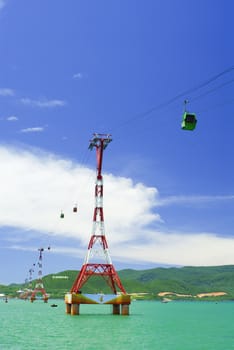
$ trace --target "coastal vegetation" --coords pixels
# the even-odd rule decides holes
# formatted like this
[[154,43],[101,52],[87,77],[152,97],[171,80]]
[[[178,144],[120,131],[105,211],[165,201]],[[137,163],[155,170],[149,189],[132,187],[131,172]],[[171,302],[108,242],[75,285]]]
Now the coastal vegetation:
[[[161,299],[165,296],[171,299],[188,300],[234,300],[234,265],[228,265],[224,266],[200,267],[184,267],[156,268],[144,270],[138,270],[128,269],[117,271],[123,285],[127,292],[132,294],[134,299]],[[43,283],[46,290],[52,298],[63,298],[65,293],[69,292],[77,276],[79,271],[73,270],[67,270],[55,274],[51,274],[43,277]],[[111,293],[108,286],[102,278],[93,276],[86,282],[82,291],[84,293]],[[0,285],[0,293],[14,297],[19,295],[19,291],[29,287],[25,284],[11,284],[9,285]],[[33,287],[36,281],[32,281]]]

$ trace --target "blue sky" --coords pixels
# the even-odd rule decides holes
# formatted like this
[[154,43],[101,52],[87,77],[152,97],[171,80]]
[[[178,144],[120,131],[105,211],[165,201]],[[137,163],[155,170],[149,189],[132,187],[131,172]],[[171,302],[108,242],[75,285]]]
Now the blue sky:
[[[68,269],[80,269],[87,249],[92,227],[96,159],[95,152],[87,150],[93,132],[112,133],[113,140],[105,151],[103,164],[105,229],[112,259],[116,268],[150,268],[155,266],[214,265],[234,264],[233,210],[234,206],[233,128],[234,96],[233,2],[213,0],[120,0],[82,1],[0,0],[0,158],[1,164],[0,181],[0,283],[23,282],[28,275],[28,271],[38,258],[38,248],[51,245],[51,250],[44,253],[43,274],[52,273]],[[198,121],[195,131],[184,131],[180,128],[185,99],[189,99],[188,110],[196,113]],[[71,208],[78,203],[78,214],[74,215]],[[61,209],[65,214],[64,221],[59,218]]]

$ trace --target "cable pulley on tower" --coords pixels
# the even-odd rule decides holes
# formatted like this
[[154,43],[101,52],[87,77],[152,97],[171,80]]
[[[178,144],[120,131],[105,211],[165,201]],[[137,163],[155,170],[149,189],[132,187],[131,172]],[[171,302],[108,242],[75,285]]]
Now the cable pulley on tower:
[[100,134],[94,133],[93,136],[92,140],[90,140],[90,143],[88,148],[91,150],[95,147],[100,146],[101,142],[102,144],[102,149],[105,149],[107,146],[112,140],[111,135],[109,134]]

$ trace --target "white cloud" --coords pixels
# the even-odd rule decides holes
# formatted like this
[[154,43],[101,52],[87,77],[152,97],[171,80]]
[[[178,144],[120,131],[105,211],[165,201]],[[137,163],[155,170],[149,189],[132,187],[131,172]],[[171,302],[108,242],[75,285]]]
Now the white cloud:
[[[24,241],[27,234],[30,239],[46,235],[51,237],[50,244],[56,236],[67,240],[67,247],[55,247],[56,253],[70,255],[84,258],[91,232],[94,206],[94,186],[96,171],[77,163],[37,150],[27,150],[11,148],[0,146],[0,161],[3,166],[0,173],[0,197],[5,199],[0,202],[0,226],[15,228],[18,232],[19,242],[11,247],[15,249],[21,249],[24,243],[20,244],[21,234]],[[161,202],[157,188],[147,187],[140,183],[134,184],[133,180],[104,173],[104,210],[106,233],[113,261],[126,261],[134,263],[154,263],[182,265],[216,265],[233,263],[234,239],[222,237],[213,233],[203,232],[168,232],[165,227],[162,231],[151,228],[159,222],[162,227],[162,219],[155,209]],[[72,207],[76,202],[78,206],[78,213],[72,213]],[[77,246],[69,246],[69,239],[77,241]],[[65,212],[65,219],[60,219],[60,210]]]
[[[83,249],[79,249],[76,247],[61,247],[53,245],[51,248],[51,252],[55,254],[68,255],[68,256],[79,257],[77,256],[83,257],[84,253],[84,251]],[[8,248],[20,251],[31,252],[35,252],[35,246],[30,246],[17,244],[17,240],[16,243],[15,243],[8,247]]]
[[33,100],[29,98],[24,98],[20,99],[20,101],[22,104],[34,107],[45,108],[49,108],[60,107],[65,106],[66,102],[62,100],[56,100],[58,99],[52,100],[43,99],[41,100]]
[[[136,242],[132,242],[126,246],[124,250],[118,250],[124,262],[130,259],[134,262],[155,263],[170,265],[193,266],[208,266],[233,264],[233,260],[234,239],[230,237],[231,238],[220,237],[213,233],[201,233],[201,232],[186,234],[178,232],[148,232],[144,236],[145,243],[139,244]],[[114,252],[117,247],[113,246]]]
[[[14,96],[14,91],[12,89],[6,88],[0,88],[0,96]],[[1,8],[1,1],[0,3],[0,10]]]
[[0,0],[0,10],[6,5],[6,1],[4,0]]
[[82,79],[83,77],[83,75],[80,71],[79,73],[75,73],[73,76],[73,79]]
[[183,204],[181,205],[187,204],[191,205],[202,204],[213,202],[222,201],[232,200],[234,199],[234,195],[225,195],[207,196],[203,196],[199,195],[201,196],[171,196],[166,198],[162,198],[158,204],[158,206],[165,206],[177,204]]
[[30,128],[25,128],[20,130],[21,133],[31,133],[38,132],[42,132],[44,131],[44,127],[28,127]]
[[8,122],[9,121],[16,121],[19,119],[15,116],[10,116],[6,118]]
[[[0,224],[56,234],[80,239],[87,244],[87,233],[92,225],[92,216],[94,201],[94,191],[95,171],[73,163],[69,160],[59,159],[52,155],[0,147],[0,159],[4,165],[4,171],[1,171],[0,178],[3,183],[10,183],[10,186],[0,188],[0,195],[5,196],[7,190],[7,203],[2,204],[4,213],[0,218]],[[105,198],[106,214],[109,218],[111,230],[119,230],[118,241],[126,240],[125,229],[134,225],[140,227],[144,224],[148,224],[159,218],[151,213],[155,190],[145,188],[142,184],[134,185],[130,180],[109,175],[105,175],[105,190],[110,194]],[[78,205],[78,215],[73,215],[72,208],[77,201]],[[65,220],[59,220],[60,210],[65,210]],[[134,202],[126,210],[126,201]],[[140,198],[142,205],[138,205],[136,198]]]

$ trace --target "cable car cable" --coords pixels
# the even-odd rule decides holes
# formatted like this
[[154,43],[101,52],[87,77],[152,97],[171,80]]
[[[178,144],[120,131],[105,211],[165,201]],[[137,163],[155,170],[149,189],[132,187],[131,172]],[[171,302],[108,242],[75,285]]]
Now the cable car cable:
[[228,85],[234,82],[234,79],[233,79],[231,80],[230,80],[218,86],[213,88],[214,89],[208,90],[209,91],[202,93],[204,94],[198,95],[199,96],[193,98],[189,100],[191,102],[192,100],[192,102],[197,100],[213,92],[218,90],[223,87]]
[[145,111],[146,112],[139,113],[124,122],[114,129],[114,131],[138,119],[144,118],[145,117],[152,113],[165,107],[182,98],[183,97],[195,92],[208,85],[214,81],[218,79],[224,75],[229,73],[234,70],[234,66],[232,66],[217,74],[197,85],[193,87],[188,89],[183,92],[160,104]]
[[[166,101],[141,113],[136,114],[136,115],[122,123],[120,123],[117,127],[116,126],[112,132],[132,122],[138,119],[141,119],[149,115],[154,112],[166,107],[176,101],[182,98],[183,97],[193,93],[199,90],[215,81],[224,75],[229,73],[234,70],[234,66],[232,66],[228,68],[217,74],[197,85],[184,91],[184,92],[180,93]],[[225,86],[234,82],[234,79],[231,80],[226,82],[210,90],[203,93],[198,96],[191,99],[190,100],[190,101],[194,101],[199,99]],[[193,123],[195,122],[194,127],[188,129],[193,130],[196,124],[196,119],[195,115],[192,115],[193,119]],[[83,159],[80,165],[84,165],[87,161],[84,156]],[[60,216],[60,217],[64,219],[64,214],[62,210]],[[191,115],[185,116],[184,114],[184,119],[188,117],[189,118],[191,119]],[[73,212],[77,211],[77,207],[73,207]]]
[[202,113],[207,112],[214,109],[222,107],[227,105],[232,104],[234,103],[234,99],[231,99],[231,100],[221,103],[214,105],[211,106],[211,107],[204,109],[198,111],[198,113]]

